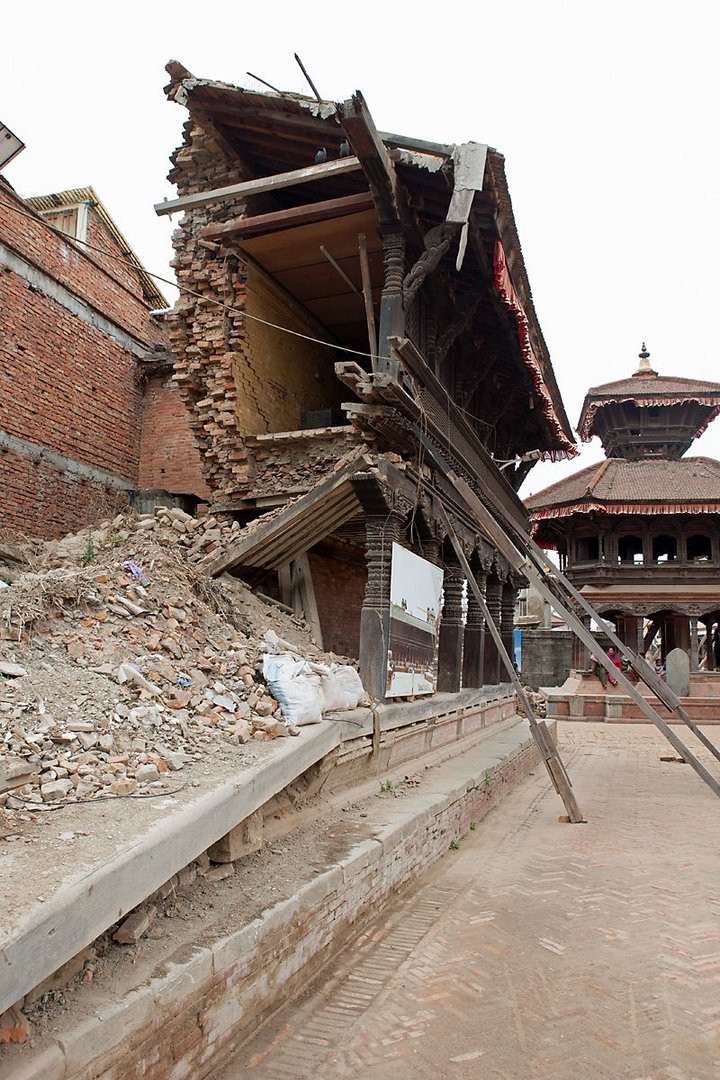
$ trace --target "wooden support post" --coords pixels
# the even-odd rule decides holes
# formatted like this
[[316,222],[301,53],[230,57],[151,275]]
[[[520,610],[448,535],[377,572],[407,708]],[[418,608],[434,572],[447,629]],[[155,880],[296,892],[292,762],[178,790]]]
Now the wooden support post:
[[[529,580],[543,597],[564,617],[568,626],[598,658],[600,662],[623,690],[638,706],[716,795],[720,798],[720,784],[659,715],[650,703],[598,645],[571,605],[576,604],[591,618],[603,622],[588,602],[557,569],[548,557],[527,533],[519,539],[527,553],[523,555],[512,539],[518,528],[508,522],[509,532],[495,518],[466,481],[454,473],[441,453],[420,428],[414,427],[414,434],[470,509],[486,536],[502,553],[515,571]],[[681,719],[716,759],[720,760],[720,751],[691,719],[670,687],[663,683],[643,657],[631,654],[630,659],[635,671],[661,702]],[[607,624],[602,624],[612,643],[622,652],[625,646]],[[499,511],[498,503],[491,488],[481,485],[491,504]]]
[[[468,607],[464,638],[462,686],[471,688],[480,687],[484,684],[483,660],[484,656],[485,621],[482,610],[476,598],[474,590],[468,584]],[[488,573],[482,570],[474,570],[473,575],[480,591],[484,593]]]
[[462,600],[464,576],[459,566],[446,564],[444,573],[443,586],[444,599],[439,633],[438,656],[438,691],[443,692],[457,693],[461,688],[463,635]]
[[467,562],[460,542],[446,514],[443,505],[439,504],[441,514],[445,521],[446,528],[461,567],[472,591],[483,613],[487,627],[495,644],[499,656],[507,671],[529,724],[534,739],[542,756],[554,786],[564,803],[570,822],[581,823],[585,820],[575,799],[569,778],[557,751],[550,743],[547,729],[539,725],[535,717],[526,692],[520,680],[511,657],[506,648],[499,628],[491,615],[481,591]]
[[[488,685],[497,685],[500,680],[500,659],[496,642],[493,637],[485,636],[483,684]],[[501,606],[502,584],[497,576],[494,574],[488,577],[486,584],[486,604],[492,619],[498,624],[501,617]]]
[[373,371],[377,371],[377,333],[375,323],[370,272],[365,234],[359,234],[358,239],[363,294],[368,332],[369,346]]
[[365,521],[366,541],[366,556],[368,576],[364,601],[361,613],[359,671],[364,688],[371,698],[377,701],[384,701],[387,684],[387,661],[390,612],[390,595],[392,544],[401,538],[404,518],[399,512],[366,513]]

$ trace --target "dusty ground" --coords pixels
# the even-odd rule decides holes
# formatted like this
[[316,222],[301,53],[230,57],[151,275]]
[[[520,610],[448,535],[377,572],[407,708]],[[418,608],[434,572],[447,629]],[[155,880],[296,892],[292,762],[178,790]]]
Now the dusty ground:
[[709,1080],[720,1075],[720,1011],[718,949],[720,942],[720,804],[688,766],[659,760],[669,747],[651,726],[560,724],[560,738],[587,825],[558,824],[558,803],[542,769],[443,860],[351,942],[346,950],[312,982],[305,996],[280,1012],[217,1078],[255,1077],[259,1080],[426,1080],[631,1078],[635,1080]]

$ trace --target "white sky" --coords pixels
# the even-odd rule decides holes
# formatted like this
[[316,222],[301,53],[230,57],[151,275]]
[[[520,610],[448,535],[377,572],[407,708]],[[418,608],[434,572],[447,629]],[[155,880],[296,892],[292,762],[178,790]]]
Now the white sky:
[[394,542],[392,548],[391,581],[391,603],[401,606],[403,598],[406,602],[408,613],[426,622],[428,610],[432,609],[436,615],[440,612],[443,578],[442,570]]
[[[24,197],[92,184],[148,269],[173,278],[169,269],[171,222],[154,214],[152,204],[174,194],[165,177],[187,113],[164,99],[165,61],[177,58],[196,75],[250,86],[248,68],[282,89],[308,92],[292,54],[299,52],[323,96],[340,100],[362,88],[379,128],[441,142],[486,141],[504,153],[516,217],[537,309],[571,423],[576,424],[586,387],[631,374],[643,338],[658,372],[719,380],[715,324],[719,280],[718,135],[720,7],[709,0],[594,0],[527,0],[403,5],[369,0],[358,6],[280,1],[262,4],[127,1],[123,6],[36,2],[3,6],[0,72],[0,118],[28,147],[3,173]],[[572,463],[535,466],[523,490],[528,495],[602,456],[597,442]],[[691,451],[720,458],[720,419]]]

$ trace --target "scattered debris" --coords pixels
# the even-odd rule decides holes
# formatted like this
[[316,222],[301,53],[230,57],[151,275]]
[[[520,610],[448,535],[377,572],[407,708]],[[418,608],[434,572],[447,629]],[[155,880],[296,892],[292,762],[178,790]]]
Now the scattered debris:
[[[201,569],[236,535],[237,526],[212,517],[196,519],[178,508],[159,507],[154,514],[122,513],[96,527],[50,542],[32,541],[24,545],[22,570],[0,596],[0,681],[0,754],[8,756],[0,774],[0,805],[7,813],[31,808],[52,810],[68,803],[173,793],[189,767],[228,747],[294,734],[261,673],[265,650],[282,648],[329,668],[340,658],[319,652],[303,620],[259,600],[245,583],[228,575],[213,581]],[[93,562],[85,564],[88,538],[92,540]]]

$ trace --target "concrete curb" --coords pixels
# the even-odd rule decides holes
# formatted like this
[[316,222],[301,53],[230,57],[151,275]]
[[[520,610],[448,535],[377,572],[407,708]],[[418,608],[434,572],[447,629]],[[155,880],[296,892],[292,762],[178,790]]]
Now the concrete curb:
[[141,838],[132,840],[112,859],[64,884],[48,902],[36,907],[0,943],[0,1014],[169,880],[225,834],[341,743],[339,726],[327,721],[303,730],[301,737],[284,740],[272,757],[238,773],[233,779],[169,814]]

